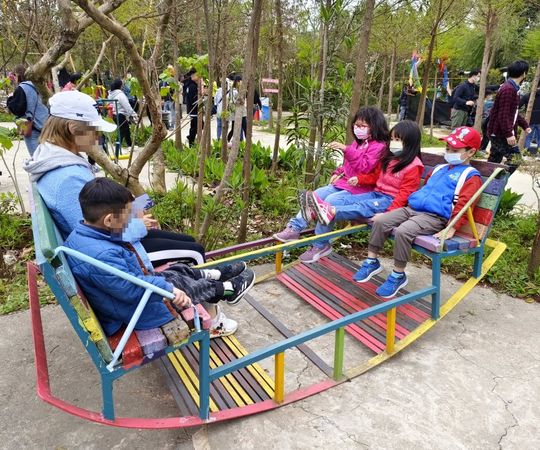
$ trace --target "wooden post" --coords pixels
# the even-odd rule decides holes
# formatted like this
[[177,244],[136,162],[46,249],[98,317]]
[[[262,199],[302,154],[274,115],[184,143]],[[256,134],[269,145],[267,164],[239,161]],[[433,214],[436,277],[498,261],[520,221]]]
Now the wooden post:
[[284,376],[285,372],[284,369],[285,365],[284,360],[284,351],[275,355],[275,384],[274,401],[277,403],[283,403],[284,399]]

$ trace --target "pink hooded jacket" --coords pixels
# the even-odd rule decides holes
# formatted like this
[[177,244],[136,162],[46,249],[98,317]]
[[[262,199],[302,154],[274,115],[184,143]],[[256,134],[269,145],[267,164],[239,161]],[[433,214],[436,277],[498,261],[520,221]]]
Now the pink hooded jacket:
[[[360,145],[355,141],[347,146],[344,151],[344,160],[343,165],[336,170],[333,174],[341,177],[333,183],[336,188],[346,190],[354,194],[358,194],[373,191],[378,177],[377,167],[387,145],[385,142],[366,140]],[[358,183],[355,187],[348,184],[348,179],[355,176],[358,177]]]

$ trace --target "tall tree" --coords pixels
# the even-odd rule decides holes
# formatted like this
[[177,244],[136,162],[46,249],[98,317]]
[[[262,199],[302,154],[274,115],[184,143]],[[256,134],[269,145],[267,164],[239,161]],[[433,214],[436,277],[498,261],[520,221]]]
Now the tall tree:
[[272,165],[271,169],[274,174],[276,172],[279,153],[281,130],[283,103],[284,77],[283,58],[283,13],[281,0],[275,0],[276,22],[277,44],[277,52],[278,78],[279,82],[278,87],[277,119],[275,127],[275,135],[272,159]]
[[[375,8],[375,0],[366,0],[360,37],[356,50],[354,60],[356,67],[352,96],[349,111],[349,116],[351,121],[360,105],[365,76],[367,55],[368,53],[369,43]],[[353,139],[351,127],[347,127],[347,143],[352,142]]]
[[[232,146],[225,168],[223,177],[215,192],[214,199],[214,205],[220,205],[227,185],[231,175],[238,156],[242,121],[242,108],[245,103],[247,92],[248,83],[242,83],[240,87],[236,102],[235,121],[235,126],[233,135]],[[260,32],[260,28],[262,5],[262,0],[253,0],[253,4],[246,42],[251,43],[258,38]],[[248,44],[246,50],[244,62],[243,76],[247,80],[251,79],[255,70],[254,63],[254,52],[258,51],[258,48],[254,49],[253,46]],[[202,226],[199,232],[199,240],[203,241],[209,228],[213,213],[213,211],[208,211],[205,216]]]

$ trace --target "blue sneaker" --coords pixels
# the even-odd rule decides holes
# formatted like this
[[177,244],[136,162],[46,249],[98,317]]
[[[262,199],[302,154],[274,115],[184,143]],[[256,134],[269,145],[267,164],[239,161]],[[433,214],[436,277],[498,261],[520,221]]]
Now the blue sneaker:
[[383,269],[378,259],[366,259],[362,264],[359,270],[353,275],[353,280],[359,283],[363,283],[368,281],[375,275],[381,272]]
[[395,296],[401,288],[405,287],[408,283],[407,275],[404,272],[403,275],[398,275],[393,271],[389,276],[385,282],[376,290],[376,294],[383,298],[390,298]]

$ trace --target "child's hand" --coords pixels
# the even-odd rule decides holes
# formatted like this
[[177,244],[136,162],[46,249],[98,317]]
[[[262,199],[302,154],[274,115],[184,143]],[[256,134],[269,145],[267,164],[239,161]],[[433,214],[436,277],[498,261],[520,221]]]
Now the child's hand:
[[354,176],[352,177],[350,177],[347,181],[349,185],[353,186],[357,186],[358,184],[358,177]]
[[192,302],[189,296],[183,291],[179,289],[175,288],[173,288],[173,293],[175,297],[172,301],[174,304],[180,308],[186,308],[192,306]]
[[[445,239],[451,239],[454,235],[456,231],[456,229],[452,227],[447,231]],[[444,230],[441,230],[441,231],[433,235],[435,238],[439,238],[440,239],[442,235]]]
[[153,229],[159,229],[160,227],[159,222],[153,218],[151,214],[146,214],[148,215],[143,215],[142,219],[145,225],[148,230]]
[[334,150],[342,151],[345,150],[346,146],[344,144],[334,141],[329,144],[328,147]]

